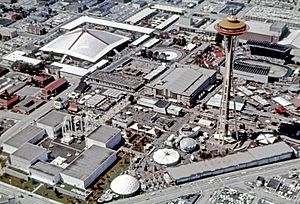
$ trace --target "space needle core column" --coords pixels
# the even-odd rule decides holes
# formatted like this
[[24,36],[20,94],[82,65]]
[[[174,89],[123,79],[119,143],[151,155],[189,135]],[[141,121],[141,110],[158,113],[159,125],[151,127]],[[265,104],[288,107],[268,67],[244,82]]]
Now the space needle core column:
[[237,36],[242,34],[248,31],[249,27],[243,22],[237,19],[236,16],[230,16],[226,18],[228,19],[223,20],[217,24],[216,24],[215,28],[218,32],[220,34],[224,36],[224,47],[226,56],[225,67],[225,71],[223,77],[223,88],[221,104],[220,111],[220,119],[219,123],[223,134],[223,139],[228,136],[229,126],[229,110],[230,92],[231,86],[232,74],[234,55],[235,48],[237,40]]

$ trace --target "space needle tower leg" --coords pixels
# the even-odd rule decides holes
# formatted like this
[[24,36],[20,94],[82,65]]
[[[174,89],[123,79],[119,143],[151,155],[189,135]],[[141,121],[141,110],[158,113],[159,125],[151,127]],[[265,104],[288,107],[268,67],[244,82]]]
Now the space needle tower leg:
[[[228,136],[229,124],[229,114],[230,94],[232,77],[233,63],[234,53],[236,45],[236,37],[243,34],[249,30],[249,27],[243,22],[237,19],[236,16],[229,16],[228,18],[216,24],[215,28],[218,32],[220,34],[224,36],[224,47],[226,56],[225,67],[225,71],[223,75],[223,89],[221,102],[220,111],[219,121],[220,127],[219,127],[222,131],[223,136],[222,140],[222,144],[224,144],[224,138]],[[219,136],[220,138],[220,131]]]
[[226,56],[225,67],[225,72],[223,78],[223,86],[222,97],[221,112],[220,116],[222,121],[221,126],[221,127],[223,133],[223,137],[227,137],[228,136],[229,126],[229,111],[231,83],[232,77],[233,59],[234,51],[235,37],[229,36],[225,36],[224,47]]

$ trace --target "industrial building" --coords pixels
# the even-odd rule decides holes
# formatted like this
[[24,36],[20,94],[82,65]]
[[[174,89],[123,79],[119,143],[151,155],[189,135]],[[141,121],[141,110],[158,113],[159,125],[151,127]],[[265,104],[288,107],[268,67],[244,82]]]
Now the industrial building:
[[43,138],[45,137],[46,132],[44,129],[34,126],[30,125],[28,126],[17,133],[9,139],[4,142],[2,148],[3,146],[3,151],[9,154],[11,154],[15,152],[17,150],[23,145],[28,142],[34,144],[39,141]]
[[67,114],[53,110],[49,112],[36,122],[37,127],[44,128],[42,129],[46,130],[47,134],[49,137],[49,138],[53,139],[57,136],[62,132],[62,124]]
[[270,144],[271,145],[257,147],[243,152],[239,152],[232,155],[229,155],[224,157],[220,157],[208,160],[201,161],[196,163],[192,163],[175,167],[166,168],[171,177],[175,180],[177,184],[180,184],[215,175],[221,174],[238,170],[267,164],[284,160],[289,159],[293,156],[294,151],[284,142],[278,142],[280,143]]
[[[271,23],[262,22],[256,21],[248,21],[244,22],[249,26],[249,31],[241,35],[239,38],[243,40],[250,40],[263,41],[271,43],[276,43],[282,39],[288,32],[288,28],[286,23],[277,22]],[[216,30],[213,28],[222,20],[216,20],[210,25],[205,29],[205,33],[209,35],[213,36],[217,34]]]
[[152,95],[161,98],[172,99],[187,106],[191,106],[195,101],[201,92],[205,90],[209,85],[214,83],[216,79],[216,70],[210,70],[202,68],[179,67],[177,68],[169,69],[164,73],[145,87],[147,95]]
[[288,32],[288,28],[286,23],[279,22],[269,23],[262,22],[256,21],[246,21],[246,24],[250,27],[249,31],[240,36],[240,39],[247,40],[251,40],[264,41],[276,43],[282,39]]
[[27,173],[31,172],[30,171],[29,169],[31,165],[38,161],[46,161],[48,158],[47,149],[38,146],[30,143],[26,143],[23,145],[17,150],[10,155],[10,160],[11,166],[15,168],[23,171]]
[[121,132],[119,129],[110,127],[105,125],[101,125],[86,137],[86,144],[87,148],[89,148],[94,145],[99,146],[105,148],[113,149],[114,148],[121,143],[122,138],[121,133]]
[[63,182],[76,187],[83,189],[85,189],[113,163],[117,158],[116,153],[113,151],[99,146],[93,145],[79,156],[76,160],[71,163],[67,168],[62,171],[61,175]]

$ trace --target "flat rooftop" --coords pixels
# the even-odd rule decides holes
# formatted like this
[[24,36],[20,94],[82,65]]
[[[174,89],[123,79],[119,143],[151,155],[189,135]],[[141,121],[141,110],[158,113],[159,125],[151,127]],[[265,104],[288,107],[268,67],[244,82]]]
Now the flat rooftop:
[[17,150],[13,153],[12,154],[12,155],[23,159],[27,161],[31,161],[33,160],[42,154],[47,152],[48,151],[44,148],[36,145],[34,145],[30,143],[26,143],[23,145]]
[[12,137],[4,142],[4,144],[15,147],[15,148],[19,148],[20,147],[27,142],[29,142],[33,139],[38,135],[41,134],[45,134],[45,130],[41,128],[34,126],[30,125],[28,126],[19,132],[17,133]]
[[116,88],[125,89],[131,89],[136,90],[144,84],[142,83],[144,83],[142,79],[137,77],[126,75],[117,74],[105,72],[100,70],[97,70],[88,77],[93,80],[94,80],[98,83],[102,84],[106,86],[111,87],[111,85],[116,86]]
[[101,142],[105,143],[107,142],[116,135],[120,133],[120,130],[116,128],[108,127],[110,126],[101,125],[101,126],[94,130],[88,137],[90,139]]
[[64,121],[65,116],[67,116],[67,114],[53,110],[49,112],[45,115],[39,120],[36,122],[38,123],[49,126],[54,127],[58,126],[60,124]]
[[155,80],[151,82],[149,86],[156,89],[164,90],[168,90],[172,92],[173,93],[188,96],[190,96],[205,82],[216,73],[216,71],[203,68],[190,68],[184,67],[186,68],[178,68],[170,69],[168,70]]
[[117,22],[101,19],[96,18],[87,16],[81,16],[75,20],[61,27],[62,29],[71,30],[83,24],[88,23],[100,25],[104,26],[111,27],[119,29],[126,30],[143,33],[146,34],[151,34],[154,30],[154,29],[142,27],[140,26],[131,25]]
[[51,176],[55,176],[59,174],[63,169],[52,164],[46,162],[40,161],[38,161],[38,162],[31,166],[30,169],[41,172],[47,174]]
[[269,144],[271,145],[257,147],[252,149],[248,149],[247,151],[243,152],[239,152],[235,154],[226,156],[221,158],[221,157],[216,158],[188,164],[176,167],[172,167],[166,168],[171,177],[177,180],[178,179],[188,178],[189,177],[206,172],[214,171],[219,169],[223,169],[236,166],[243,164],[273,157],[282,155],[288,153],[293,153],[293,150],[284,142],[278,142],[280,143]]
[[63,174],[73,177],[77,179],[84,180],[88,179],[89,176],[94,173],[94,171],[100,167],[103,162],[107,159],[113,154],[114,154],[114,151],[101,147],[93,145],[79,156],[76,160],[67,167],[62,173]]

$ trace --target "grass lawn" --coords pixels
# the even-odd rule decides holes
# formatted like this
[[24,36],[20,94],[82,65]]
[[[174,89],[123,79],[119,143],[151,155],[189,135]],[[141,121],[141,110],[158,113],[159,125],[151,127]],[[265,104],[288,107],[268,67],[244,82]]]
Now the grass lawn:
[[110,188],[110,185],[111,181],[123,172],[127,170],[129,166],[130,160],[130,158],[128,154],[126,152],[125,154],[119,153],[117,162],[113,165],[113,167],[104,174],[103,175],[99,177],[98,181],[91,186],[89,190],[93,191],[93,199],[95,200],[101,196],[104,192]]
[[7,183],[20,188],[31,192],[37,187],[38,187],[39,183],[35,182],[32,180],[26,181],[9,175],[3,174],[5,175],[0,176],[0,181]]
[[85,204],[87,203],[92,204],[92,203],[76,199],[75,199],[72,197],[62,194],[61,194],[58,196],[57,196],[52,188],[48,188],[44,185],[40,187],[35,193],[44,197],[46,197],[53,200],[63,203],[74,204]]

